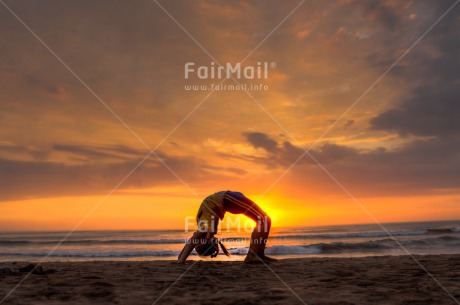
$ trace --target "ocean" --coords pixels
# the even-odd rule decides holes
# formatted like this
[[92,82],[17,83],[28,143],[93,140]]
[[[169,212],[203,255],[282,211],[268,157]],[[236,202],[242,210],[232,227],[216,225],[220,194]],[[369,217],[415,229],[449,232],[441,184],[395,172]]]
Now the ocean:
[[[272,228],[265,254],[278,258],[307,257],[347,257],[416,254],[460,254],[460,221],[435,222],[387,223],[382,225],[392,234],[392,238],[376,224],[309,227]],[[183,246],[185,241],[193,232],[186,232],[178,230],[152,230],[150,231],[76,231],[61,243],[69,231],[25,232],[0,232],[0,261],[67,261],[112,260],[175,260]],[[238,232],[234,230],[223,231],[217,235],[229,250],[232,256],[220,255],[213,260],[243,260],[248,250],[250,232]],[[193,252],[189,259],[201,259]]]

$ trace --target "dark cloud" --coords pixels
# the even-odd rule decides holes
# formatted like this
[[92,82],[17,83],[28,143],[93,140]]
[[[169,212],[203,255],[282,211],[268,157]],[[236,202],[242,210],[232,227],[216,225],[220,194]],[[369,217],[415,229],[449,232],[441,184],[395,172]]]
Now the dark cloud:
[[[460,40],[455,38],[458,34],[458,28],[460,28],[460,20],[455,12],[451,12],[443,18],[440,22],[428,35],[407,57],[405,65],[398,69],[398,76],[409,79],[417,85],[408,93],[406,98],[399,102],[396,106],[385,111],[370,120],[371,126],[375,129],[397,132],[404,136],[408,135],[444,137],[460,133],[460,82]],[[439,1],[435,7],[437,12],[441,14],[452,4],[447,1]]]
[[344,124],[344,128],[348,128],[352,126],[353,125],[355,121],[353,120],[349,120]]
[[266,134],[258,132],[246,132],[248,133],[244,133],[244,134],[249,142],[256,148],[262,148],[269,152],[275,152],[277,149],[277,142],[269,138]]
[[[268,153],[268,157],[240,156],[238,157],[253,161],[265,163],[269,166],[277,165],[280,166],[289,166],[299,158],[304,152],[303,148],[297,146],[288,141],[284,141],[280,146],[275,140],[270,138],[267,134],[256,132],[251,134],[251,138],[246,133],[247,141],[255,148],[263,148]],[[330,143],[326,143],[315,150],[309,152],[322,163],[326,164],[344,160],[355,156],[358,152],[351,148]],[[313,160],[307,156],[301,159],[301,163],[316,164]]]
[[371,119],[370,123],[373,128],[380,130],[395,131],[404,136],[408,134],[423,136],[443,136],[456,134],[460,134],[460,82],[449,80],[451,83],[444,83],[428,84],[425,86],[416,88],[412,97],[405,101],[400,105],[394,108],[390,109]]
[[56,84],[50,83],[52,82],[43,77],[39,77],[30,73],[26,73],[23,77],[25,84],[31,89],[35,89],[49,94],[58,96],[63,95],[64,95],[65,91],[62,87]]
[[393,29],[398,25],[399,21],[398,7],[393,7],[390,1],[371,0],[369,1],[353,1],[352,4],[357,7],[361,9],[365,18],[371,21],[377,22],[381,24],[385,27],[389,29]]
[[[369,150],[360,150],[346,146],[328,143],[310,151],[311,155],[322,165],[326,167],[334,176],[356,195],[375,195],[418,194],[443,189],[451,189],[460,188],[460,139],[452,138],[450,142],[440,139],[422,140],[414,141],[404,146],[391,150],[380,148]],[[300,185],[306,181],[324,191],[340,191],[328,176],[324,174],[313,159],[309,155],[305,155],[294,168],[293,173],[296,183]],[[270,154],[266,157],[253,157],[252,161],[261,163],[271,167],[275,166],[282,167],[290,166],[294,162],[304,153],[303,149],[286,141],[274,151],[265,150]],[[268,135],[264,136],[269,139]]]
[[[410,142],[399,149],[377,151],[360,155],[361,164],[357,164],[356,170],[350,175],[356,183],[372,182],[381,188],[392,185],[393,189],[388,188],[392,193],[405,192],[424,192],[438,189],[454,189],[460,187],[460,99],[460,40],[452,38],[458,35],[460,20],[455,12],[451,12],[432,30],[392,73],[403,81],[410,80],[414,85],[401,100],[395,102],[395,106],[370,119],[371,128],[392,133],[397,133]],[[453,3],[450,1],[440,1],[432,4],[434,10],[433,19],[438,18]],[[338,171],[344,176],[344,168]],[[362,164],[367,165],[369,169],[363,168]]]
[[460,142],[457,138],[449,142],[441,139],[414,141],[395,150],[379,149],[368,152],[362,152],[340,164],[337,163],[329,169],[350,191],[356,195],[412,195],[418,195],[428,193],[436,194],[441,190],[458,190],[460,186],[460,160],[458,152],[460,148]]
[[32,146],[25,146],[13,144],[0,144],[0,153],[10,155],[23,155],[27,157],[31,157],[33,159],[37,161],[43,161],[47,159],[50,155],[51,154],[51,150],[40,149]]

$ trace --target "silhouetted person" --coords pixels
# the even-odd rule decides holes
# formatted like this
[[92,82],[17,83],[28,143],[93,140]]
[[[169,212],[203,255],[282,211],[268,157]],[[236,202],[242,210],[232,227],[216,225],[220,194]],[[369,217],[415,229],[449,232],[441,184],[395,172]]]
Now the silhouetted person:
[[214,236],[217,232],[219,219],[223,219],[226,212],[234,214],[243,214],[256,222],[256,225],[251,236],[249,251],[245,259],[245,263],[252,263],[266,261],[275,261],[277,260],[266,256],[264,253],[271,225],[271,219],[258,205],[239,192],[227,191],[221,191],[207,197],[200,206],[197,215],[197,221],[198,229],[188,241],[179,255],[178,261],[183,264],[194,248],[200,256],[208,256],[215,257],[219,252],[219,244],[226,255],[229,255],[225,248]]

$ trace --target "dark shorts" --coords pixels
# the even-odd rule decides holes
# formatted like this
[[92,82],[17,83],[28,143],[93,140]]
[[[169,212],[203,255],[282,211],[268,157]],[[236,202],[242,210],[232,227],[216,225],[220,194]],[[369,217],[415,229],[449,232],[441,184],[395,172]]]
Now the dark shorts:
[[224,211],[229,212],[233,214],[243,214],[253,220],[261,224],[265,223],[267,215],[257,204],[239,192],[227,191],[223,198],[224,207]]

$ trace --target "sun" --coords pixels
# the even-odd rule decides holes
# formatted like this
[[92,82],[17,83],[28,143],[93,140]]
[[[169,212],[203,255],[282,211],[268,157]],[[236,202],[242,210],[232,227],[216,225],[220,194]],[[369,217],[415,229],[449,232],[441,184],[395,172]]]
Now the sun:
[[256,202],[267,214],[271,219],[272,220],[272,224],[274,224],[278,223],[283,220],[283,218],[288,215],[287,214],[286,210],[281,209],[278,205],[276,205],[272,199],[273,198],[262,198]]

